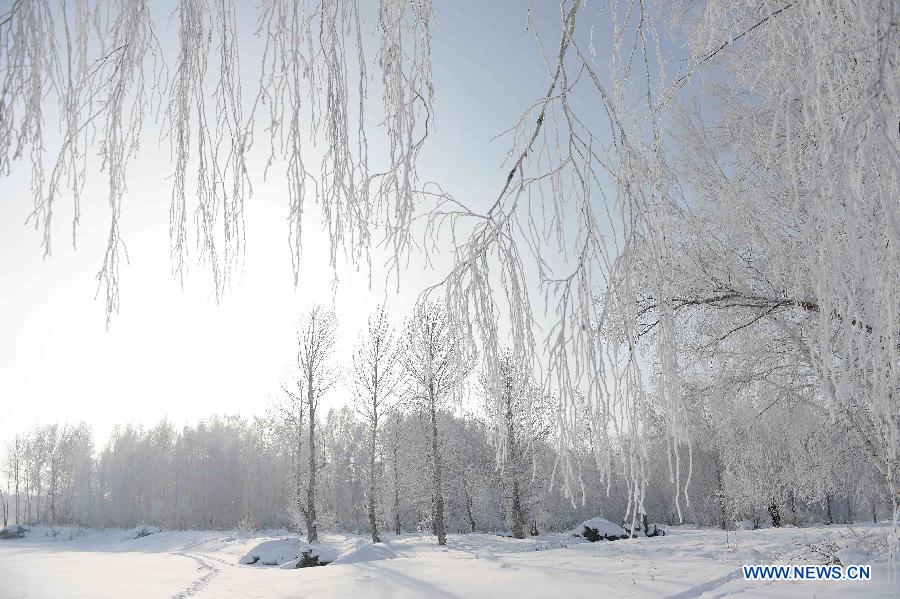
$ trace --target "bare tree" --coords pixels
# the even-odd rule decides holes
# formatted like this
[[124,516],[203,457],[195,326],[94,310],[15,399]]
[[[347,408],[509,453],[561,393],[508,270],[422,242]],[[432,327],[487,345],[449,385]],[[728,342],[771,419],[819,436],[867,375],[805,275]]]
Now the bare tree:
[[316,507],[316,473],[320,466],[316,458],[316,412],[321,398],[337,381],[338,375],[333,363],[333,356],[337,333],[336,321],[332,312],[322,306],[315,306],[306,314],[298,331],[298,349],[297,358],[298,378],[302,381],[306,411],[308,418],[308,449],[309,469],[307,489],[307,502],[302,511],[307,524],[307,535],[309,543],[317,540]]
[[370,529],[373,542],[381,542],[377,531],[376,508],[376,463],[378,444],[378,429],[379,423],[388,407],[387,403],[394,394],[400,381],[401,372],[397,365],[398,347],[385,307],[380,306],[369,316],[367,328],[356,348],[353,358],[353,372],[355,391],[354,399],[356,408],[367,424],[369,433],[369,482],[367,504]]
[[23,455],[25,451],[25,440],[22,434],[16,434],[12,442],[8,443],[6,448],[7,458],[7,476],[13,480],[13,506],[16,523],[21,522],[22,518],[20,510],[20,483],[23,477]]
[[389,416],[387,435],[387,457],[390,462],[392,475],[391,487],[391,493],[393,520],[393,527],[396,535],[400,535],[402,527],[402,520],[400,512],[400,481],[399,466],[401,457],[400,452],[401,437],[403,426],[402,415],[395,408]]
[[467,369],[462,359],[460,342],[448,325],[445,309],[437,304],[426,302],[419,305],[414,316],[407,324],[402,357],[404,370],[412,385],[412,398],[428,417],[432,471],[432,526],[439,545],[446,545],[442,472],[443,467],[438,426],[438,413],[443,402],[447,400],[458,387],[467,374]]
[[510,351],[506,350],[501,353],[498,380],[493,380],[483,375],[482,384],[486,389],[486,403],[487,413],[493,422],[497,439],[496,448],[496,460],[504,483],[507,500],[507,522],[514,538],[525,538],[525,518],[520,487],[521,452],[526,442],[521,424],[523,406],[528,400],[525,369],[516,365]]
[[303,452],[303,427],[306,411],[306,404],[301,380],[295,378],[293,390],[288,383],[282,383],[283,400],[273,402],[273,407],[278,419],[286,425],[288,431],[286,435],[290,446],[290,456],[292,487],[292,501],[297,513],[303,514],[305,509],[304,503],[303,466],[302,462]]
[[526,534],[528,486],[528,470],[534,471],[534,457],[535,445],[545,440],[550,435],[552,399],[543,389],[528,366],[516,361],[512,350],[505,348],[499,352],[499,368],[495,374],[485,368],[480,375],[480,384],[484,398],[484,408],[492,434],[494,449],[494,462],[500,474],[506,506],[507,521],[510,531],[515,538],[524,538]]

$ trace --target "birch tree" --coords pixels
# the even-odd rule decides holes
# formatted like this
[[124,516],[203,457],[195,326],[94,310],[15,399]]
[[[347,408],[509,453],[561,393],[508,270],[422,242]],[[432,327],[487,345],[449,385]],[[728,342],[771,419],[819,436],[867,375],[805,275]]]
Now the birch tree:
[[373,542],[380,542],[377,527],[377,496],[376,463],[378,452],[379,425],[390,407],[388,403],[394,395],[400,382],[400,372],[398,362],[398,345],[385,308],[381,305],[369,317],[367,327],[357,345],[353,357],[353,375],[356,409],[368,426],[369,434],[369,483],[367,497],[367,505],[370,530]]
[[13,506],[13,512],[16,523],[22,523],[23,519],[20,509],[20,500],[21,494],[20,485],[23,481],[23,461],[25,449],[25,440],[22,434],[16,434],[12,441],[8,442],[6,450],[6,471],[8,480],[12,480]]
[[401,362],[412,387],[410,392],[415,405],[423,411],[427,419],[431,463],[432,527],[439,545],[446,545],[446,534],[444,518],[443,466],[438,418],[439,410],[458,388],[466,375],[466,366],[462,359],[460,342],[448,325],[446,313],[439,304],[425,303],[418,306],[415,314],[406,325]]
[[514,363],[511,353],[507,350],[501,353],[498,376],[499,380],[491,380],[483,374],[481,384],[485,388],[486,402],[486,410],[489,418],[494,424],[494,432],[497,438],[496,447],[496,463],[504,482],[507,510],[507,523],[514,538],[525,538],[525,516],[520,483],[523,453],[527,442],[521,421],[525,419],[523,411],[528,409],[528,391],[525,370]]
[[304,398],[308,423],[308,453],[309,467],[306,505],[302,510],[307,526],[307,538],[310,543],[318,539],[316,512],[316,475],[321,466],[318,462],[316,443],[317,409],[322,396],[338,381],[338,373],[335,368],[334,359],[334,351],[337,338],[337,326],[333,313],[322,306],[314,306],[304,317],[297,335],[297,367],[298,377],[303,383]]
[[301,380],[299,378],[294,380],[294,388],[289,387],[287,383],[282,385],[283,399],[274,403],[273,407],[278,419],[283,423],[286,429],[286,433],[281,435],[281,439],[288,444],[290,456],[293,504],[297,514],[304,514],[304,491],[303,476],[304,472],[303,457],[303,442],[304,422],[306,414],[306,403]]
[[390,479],[388,495],[391,507],[393,532],[399,536],[402,531],[401,500],[401,462],[403,458],[401,451],[404,447],[403,442],[404,422],[403,415],[396,406],[388,415],[387,425],[384,434],[386,438],[384,444],[385,448],[386,460],[390,465],[391,479]]

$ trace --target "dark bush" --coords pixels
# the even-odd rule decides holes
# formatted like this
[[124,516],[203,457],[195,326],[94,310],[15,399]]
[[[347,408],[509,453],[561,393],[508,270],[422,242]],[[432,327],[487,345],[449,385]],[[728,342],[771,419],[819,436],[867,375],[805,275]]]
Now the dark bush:
[[648,537],[665,536],[666,533],[664,529],[660,528],[657,524],[651,524],[647,526],[646,535]]
[[781,518],[779,509],[777,505],[773,502],[768,508],[769,513],[774,527],[781,527]]
[[587,526],[584,526],[581,536],[590,542],[596,542],[601,540],[614,541],[628,538],[628,535],[604,535],[600,533],[598,529]]
[[[643,531],[647,537],[665,536],[666,531],[657,524],[647,524],[644,529],[639,526],[635,528],[635,533]],[[626,532],[631,532],[631,530],[626,524],[625,528]]]
[[11,524],[0,529],[0,539],[15,539],[22,538],[30,530],[18,524]]
[[319,555],[313,555],[311,550],[306,550],[301,553],[301,557],[296,566],[298,568],[322,566],[328,565],[330,562],[319,561]]

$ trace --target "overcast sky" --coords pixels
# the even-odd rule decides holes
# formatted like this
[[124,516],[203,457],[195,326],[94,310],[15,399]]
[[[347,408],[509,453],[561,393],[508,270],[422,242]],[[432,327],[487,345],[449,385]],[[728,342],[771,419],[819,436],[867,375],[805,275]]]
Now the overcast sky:
[[[385,298],[397,315],[406,312],[423,286],[441,277],[414,259],[398,297],[378,280],[370,291],[367,278],[342,267],[339,286],[333,297],[325,241],[315,218],[306,218],[303,277],[295,290],[286,238],[287,190],[279,176],[263,183],[261,171],[265,157],[259,142],[251,166],[255,194],[246,205],[247,244],[244,269],[220,305],[211,297],[209,279],[202,267],[193,267],[182,291],[169,275],[168,220],[171,166],[168,145],[157,145],[158,126],[149,128],[139,155],[131,164],[120,226],[130,261],[121,271],[121,311],[106,330],[103,297],[98,298],[95,277],[102,260],[108,225],[108,210],[102,176],[90,175],[84,197],[76,251],[71,244],[71,207],[63,201],[55,210],[52,257],[43,261],[39,233],[24,224],[32,205],[27,165],[20,163],[12,176],[0,179],[0,432],[0,444],[35,422],[88,421],[101,443],[115,423],[153,423],[165,415],[178,426],[215,413],[263,414],[294,356],[295,329],[298,316],[313,302],[334,302],[341,329],[341,351],[348,350],[372,307]],[[514,123],[517,114],[545,92],[548,80],[534,37],[526,28],[525,2],[435,2],[433,74],[436,97],[436,127],[423,155],[423,178],[437,181],[456,196],[474,207],[492,202],[505,179],[502,163],[510,141],[490,139]],[[558,6],[548,2],[538,18],[553,44],[558,43]],[[255,73],[259,46],[243,46],[242,64],[245,73]],[[175,34],[172,25],[158,33],[164,42]],[[244,81],[246,101],[255,89],[253,81]],[[338,390],[329,401],[342,402],[347,394]],[[257,17],[248,10],[244,28]]]

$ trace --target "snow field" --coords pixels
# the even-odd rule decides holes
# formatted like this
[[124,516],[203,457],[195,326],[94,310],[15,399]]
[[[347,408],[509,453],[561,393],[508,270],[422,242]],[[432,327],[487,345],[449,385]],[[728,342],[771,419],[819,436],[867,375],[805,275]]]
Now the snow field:
[[[202,597],[222,599],[242,598],[333,597],[567,597],[728,597],[885,597],[898,590],[886,553],[887,524],[730,531],[676,527],[667,536],[590,543],[566,533],[548,534],[521,540],[486,534],[449,535],[447,547],[437,547],[429,534],[386,535],[384,544],[373,544],[360,535],[326,534],[312,546],[285,531],[267,531],[253,536],[225,531],[163,531],[136,538],[136,530],[57,529],[55,537],[47,527],[35,527],[25,538],[0,542],[0,576],[3,598],[101,598]],[[794,563],[820,563],[833,557],[872,565],[872,582],[750,582],[742,579],[741,564]],[[330,566],[299,569],[292,567],[299,552],[310,549]],[[260,559],[250,566],[251,555]]]

